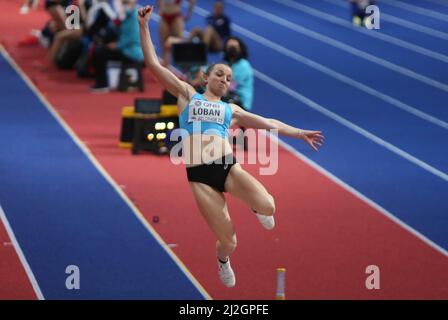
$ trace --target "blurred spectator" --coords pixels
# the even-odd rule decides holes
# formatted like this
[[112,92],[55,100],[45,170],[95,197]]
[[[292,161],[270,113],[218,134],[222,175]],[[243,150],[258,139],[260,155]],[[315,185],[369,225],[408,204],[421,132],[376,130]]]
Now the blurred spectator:
[[37,9],[39,4],[39,0],[25,0],[23,4],[20,9],[19,13],[22,14],[28,14],[30,9]]
[[159,34],[161,43],[162,53],[162,58],[169,54],[169,50],[166,54],[165,47],[165,43],[170,36],[179,39],[183,39],[183,34],[185,25],[185,21],[188,21],[192,15],[196,0],[188,0],[189,4],[188,14],[182,17],[182,10],[181,6],[182,0],[158,0],[157,3],[159,10],[160,19],[159,26]]
[[[70,0],[45,0],[45,8],[50,16],[50,20],[46,23],[42,30],[32,30],[31,35],[20,41],[18,45],[34,45],[38,43],[45,47],[50,47],[53,41],[54,35],[59,31],[65,29],[65,22],[66,16],[64,7],[69,4]],[[28,13],[30,6],[38,3],[38,0],[25,0],[20,12],[24,14]]]
[[[82,37],[85,30],[85,22],[87,18],[87,10],[91,4],[91,0],[76,0],[71,4],[77,5],[79,9],[80,15],[80,23],[79,28],[71,29],[65,28],[55,34],[50,50],[48,54],[48,60],[53,63],[56,62],[56,58],[62,47],[66,42],[70,42],[79,41]],[[76,60],[76,56],[73,58]]]
[[65,29],[65,23],[66,15],[64,9],[64,8],[70,4],[70,0],[45,0],[45,8],[49,14],[51,18],[54,23],[55,32],[61,31],[61,30]]
[[237,37],[230,37],[226,42],[224,46],[224,59],[230,66],[232,70],[232,82],[228,94],[224,99],[228,101],[236,104],[247,110],[252,110],[253,92],[254,89],[253,84],[253,70],[248,60],[248,55],[247,48],[244,42]]
[[198,26],[192,30],[190,34],[190,39],[197,37],[201,39],[206,45],[207,49],[211,52],[218,52],[223,50],[223,45],[231,35],[230,26],[230,20],[224,13],[224,6],[222,1],[216,1],[214,5],[214,9],[213,13],[206,17],[206,22],[207,26],[203,32]]
[[102,44],[110,42],[116,40],[117,36],[117,25],[113,22],[117,21],[118,17],[116,13],[112,7],[109,3],[109,0],[92,0],[92,4],[87,13],[86,30],[85,35],[89,40],[96,44]]
[[365,27],[366,21],[366,15],[367,17],[366,8],[370,5],[374,5],[375,3],[374,1],[370,0],[348,0],[351,4],[352,16],[352,21],[354,25],[359,26],[364,25]]
[[95,83],[91,90],[93,92],[109,92],[107,73],[107,65],[108,61],[115,61],[141,63],[143,62],[143,54],[141,50],[138,20],[138,12],[136,6],[136,0],[121,0],[116,3],[116,9],[121,22],[118,29],[118,37],[117,42],[112,42],[105,45],[101,45],[95,48],[93,55],[93,64],[96,70],[95,77]]
[[56,29],[54,23],[51,19],[44,26],[41,30],[36,29],[32,29],[28,35],[18,42],[19,46],[32,46],[40,44],[43,48],[49,48],[53,39],[54,33]]
[[94,77],[95,71],[92,60],[95,47],[107,45],[108,43],[116,41],[117,39],[118,28],[115,22],[119,18],[113,9],[108,0],[92,0],[91,5],[87,12],[87,17],[84,34],[82,40],[82,45],[83,47],[81,56],[76,63],[77,76],[85,78]]
[[174,44],[182,42],[203,42],[209,52],[219,52],[223,50],[223,45],[231,35],[230,26],[230,20],[224,13],[223,1],[216,1],[214,7],[213,13],[206,17],[206,23],[207,25],[203,31],[200,27],[193,28],[189,35],[188,39],[183,39],[183,37],[169,36],[164,44],[162,63],[165,67],[169,64],[170,60],[171,49]]
[[[58,31],[55,20],[53,19],[47,24],[45,32],[50,33],[51,42],[49,46],[49,50],[45,58],[41,61],[34,62],[36,66],[42,69],[46,69],[56,62],[56,60],[63,46],[71,42],[77,41],[78,48],[80,46],[79,41],[82,38],[84,29],[84,22],[86,22],[88,5],[90,6],[91,0],[76,0],[71,3],[78,6],[80,15],[80,23],[79,28],[71,29],[67,29],[65,26],[65,10],[62,6],[60,0],[59,3],[52,6],[55,10],[59,10],[58,6],[62,7],[62,12],[64,13],[64,28]],[[67,59],[69,59],[74,61],[68,62],[69,67],[73,65],[79,55],[79,49],[77,55],[72,52],[67,52],[65,53],[72,56]],[[73,50],[73,47],[69,47],[68,50]],[[66,59],[68,58],[62,56],[62,60]],[[68,65],[64,61],[62,64]]]

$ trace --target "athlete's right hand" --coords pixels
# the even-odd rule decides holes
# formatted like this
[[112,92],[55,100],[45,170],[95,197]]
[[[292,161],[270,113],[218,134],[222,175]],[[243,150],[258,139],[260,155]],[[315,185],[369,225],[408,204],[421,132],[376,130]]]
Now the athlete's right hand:
[[147,25],[154,8],[153,6],[148,5],[138,10],[138,20],[140,25]]
[[313,150],[317,152],[318,151],[318,147],[322,146],[324,142],[324,136],[323,136],[321,131],[301,130],[300,129],[299,138],[300,138],[304,140]]

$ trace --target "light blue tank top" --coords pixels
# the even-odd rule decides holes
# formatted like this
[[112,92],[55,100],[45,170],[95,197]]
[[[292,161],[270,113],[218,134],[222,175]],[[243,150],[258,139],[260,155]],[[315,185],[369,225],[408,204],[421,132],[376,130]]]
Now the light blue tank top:
[[179,124],[180,128],[185,129],[190,134],[204,134],[217,135],[224,138],[228,137],[228,129],[229,129],[232,116],[232,110],[230,105],[222,101],[216,102],[210,102],[205,99],[203,95],[195,93],[191,98],[186,107],[181,113],[179,117]]

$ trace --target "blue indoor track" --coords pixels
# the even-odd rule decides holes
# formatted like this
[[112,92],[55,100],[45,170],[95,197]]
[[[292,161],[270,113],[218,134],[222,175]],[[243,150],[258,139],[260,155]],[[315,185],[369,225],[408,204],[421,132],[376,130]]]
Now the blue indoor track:
[[[250,1],[226,0],[225,13],[233,18],[232,32],[246,42],[249,50],[249,59],[255,71],[255,83],[254,112],[307,128],[323,130],[326,137],[325,151],[313,156],[313,161],[434,243],[446,254],[448,247],[448,121],[448,41],[434,36],[382,20],[380,30],[361,30],[351,25],[349,5],[343,0],[305,0],[301,1],[279,0],[258,0]],[[448,23],[434,18],[388,5],[386,1],[377,1],[382,15],[398,17],[448,35]],[[200,0],[186,28],[205,26],[204,17],[212,11],[214,0]],[[369,35],[368,32],[383,34],[430,51],[429,56]],[[438,12],[448,17],[448,7],[423,1],[410,1],[419,7]],[[303,155],[312,153],[299,140],[283,139]],[[151,27],[156,30],[158,24],[153,20]],[[213,55],[211,61],[219,61],[220,57]]]
[[[138,218],[133,211],[62,126],[7,61],[4,56],[0,56],[0,89],[0,133],[3,142],[0,151],[0,198],[2,207],[33,273],[45,299],[203,299],[204,295],[189,279],[185,273]],[[65,271],[68,265],[76,265],[82,273],[82,290],[67,290],[65,285],[68,275]]]
[[[428,0],[377,0],[381,15],[381,28],[377,30],[360,29],[351,25],[349,1],[339,0],[226,0],[224,11],[231,17],[233,34],[243,39],[248,46],[250,63],[254,69],[255,85],[253,112],[269,118],[275,118],[301,128],[324,131],[326,142],[320,152],[316,153],[298,139],[281,138],[297,152],[308,158],[321,170],[347,186],[424,240],[430,246],[448,257],[448,6]],[[46,104],[42,97],[33,91],[5,55],[0,55],[0,134],[2,141],[0,152],[0,204],[24,254],[45,299],[209,299],[207,294],[106,174]],[[186,24],[187,31],[196,26],[205,26],[205,18],[212,10],[215,0],[198,0],[193,16]],[[75,263],[82,272],[82,290],[67,290],[65,268]],[[154,42],[159,48],[157,15],[149,22]],[[209,56],[209,62],[221,61],[220,54]],[[155,1],[139,0],[140,4],[154,4]]]

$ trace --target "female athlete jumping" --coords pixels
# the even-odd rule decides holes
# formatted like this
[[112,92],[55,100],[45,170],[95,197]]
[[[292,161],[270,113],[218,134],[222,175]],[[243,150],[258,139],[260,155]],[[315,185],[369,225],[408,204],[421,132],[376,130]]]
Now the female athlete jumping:
[[[273,215],[275,211],[274,200],[261,183],[236,163],[228,137],[228,130],[231,123],[248,128],[275,130],[280,134],[301,139],[317,152],[317,147],[321,146],[324,138],[320,131],[310,131],[296,128],[274,119],[267,119],[246,111],[234,104],[225,103],[220,99],[227,93],[232,77],[232,69],[224,64],[216,64],[209,67],[205,75],[206,87],[204,94],[198,94],[191,85],[179,79],[170,71],[159,63],[149,31],[148,22],[153,10],[153,6],[147,6],[139,10],[139,19],[141,43],[146,64],[164,87],[178,99],[179,125],[189,133],[183,140],[183,151],[186,161],[187,177],[198,207],[205,220],[217,238],[216,246],[220,280],[228,287],[233,287],[236,282],[234,273],[230,265],[229,255],[235,250],[237,241],[234,227],[230,218],[223,192],[227,192],[245,202],[252,209],[263,226],[271,230],[275,224]],[[207,156],[208,160],[204,162],[204,150],[210,150]]]

